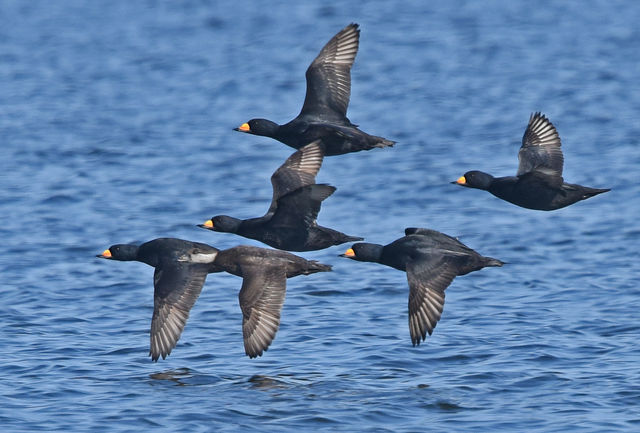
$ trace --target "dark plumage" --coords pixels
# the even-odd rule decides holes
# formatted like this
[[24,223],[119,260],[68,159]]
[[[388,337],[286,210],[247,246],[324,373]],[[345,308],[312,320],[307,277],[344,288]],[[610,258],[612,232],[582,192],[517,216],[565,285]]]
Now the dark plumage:
[[597,189],[574,184],[565,183],[562,176],[563,164],[563,157],[560,138],[553,124],[540,112],[531,115],[528,126],[524,134],[519,154],[519,166],[516,176],[494,178],[492,175],[479,171],[470,171],[466,173],[456,181],[452,182],[467,187],[485,190],[502,199],[525,208],[548,211],[562,208],[604,192],[610,191],[610,189]]
[[395,142],[381,137],[370,135],[360,130],[346,116],[350,97],[351,83],[350,71],[358,50],[360,32],[357,24],[350,24],[333,37],[324,47],[306,71],[307,91],[302,109],[298,116],[287,124],[279,125],[272,121],[264,119],[252,119],[234,130],[273,138],[287,145],[297,149],[317,139],[321,139],[326,156],[337,155],[380,147],[392,146]]
[[323,184],[315,184],[315,177],[321,166],[323,157],[322,149],[317,141],[296,151],[272,174],[273,196],[271,204],[266,214],[262,217],[243,220],[224,215],[215,216],[199,226],[214,231],[234,233],[244,237],[258,240],[275,248],[292,251],[306,251],[317,250],[352,241],[362,240],[362,238],[352,236],[318,225],[316,219],[321,207],[321,203],[335,191],[335,187]]
[[160,238],[144,243],[140,246],[125,244],[114,245],[96,257],[125,261],[139,261],[154,267],[154,307],[150,335],[150,355],[154,362],[169,355],[179,339],[187,321],[189,314],[201,291],[208,273],[224,271],[244,278],[239,295],[240,306],[243,314],[243,335],[246,354],[252,358],[262,355],[268,348],[274,338],[280,323],[280,312],[285,298],[286,278],[331,270],[331,266],[307,260],[287,252],[248,246],[239,246],[221,251],[206,244],[171,238]]
[[503,262],[493,258],[482,256],[456,239],[445,234],[433,230],[421,228],[407,228],[403,237],[385,246],[368,243],[356,243],[341,256],[355,260],[380,263],[406,272],[409,286],[409,328],[412,342],[414,346],[425,340],[427,332],[430,336],[442,314],[445,297],[445,290],[451,283],[455,277],[490,266],[502,266]]

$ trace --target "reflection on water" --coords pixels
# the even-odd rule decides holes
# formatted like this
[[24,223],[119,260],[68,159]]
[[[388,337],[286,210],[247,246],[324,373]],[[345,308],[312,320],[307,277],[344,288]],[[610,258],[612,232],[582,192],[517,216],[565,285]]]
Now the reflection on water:
[[162,372],[149,374],[149,376],[152,381],[159,381],[172,382],[178,386],[203,386],[214,385],[225,380],[214,374],[210,374],[197,371],[187,368],[180,368],[173,370],[167,370]]
[[149,377],[154,380],[171,381],[177,385],[184,386],[190,385],[183,380],[194,376],[192,372],[189,368],[179,368],[181,369],[162,371],[164,372],[154,373],[150,374]]
[[258,389],[263,389],[267,390],[276,389],[282,389],[291,386],[284,381],[279,379],[278,379],[262,375],[254,375],[247,380],[251,384],[251,388]]

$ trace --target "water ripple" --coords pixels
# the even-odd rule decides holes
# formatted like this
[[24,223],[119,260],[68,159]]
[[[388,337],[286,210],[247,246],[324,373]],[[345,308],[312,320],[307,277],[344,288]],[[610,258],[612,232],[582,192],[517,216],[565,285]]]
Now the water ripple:
[[[394,2],[271,2],[268,9],[242,7],[233,2],[137,3],[69,1],[24,8],[21,2],[5,2],[0,37],[0,73],[2,153],[0,172],[3,253],[0,257],[1,347],[3,351],[0,416],[3,431],[262,431],[285,432],[318,430],[395,432],[504,431],[636,431],[640,425],[637,359],[640,268],[636,259],[640,230],[637,214],[640,186],[631,177],[640,163],[637,114],[640,110],[637,65],[639,7],[617,0],[589,5],[546,2],[536,9],[519,2],[461,3],[409,2],[399,9]],[[400,237],[406,226],[426,226],[454,235],[481,253],[499,258],[508,264],[457,278],[448,290],[441,322],[423,345],[412,347],[407,328],[407,276],[393,269],[338,258],[347,245],[300,255],[334,265],[332,273],[289,279],[281,326],[269,352],[252,361],[244,355],[238,277],[212,273],[175,349],[167,359],[154,363],[147,357],[153,301],[153,269],[140,263],[107,262],[94,257],[111,244],[171,236],[209,243],[221,248],[258,242],[198,229],[195,225],[218,213],[249,217],[263,215],[271,199],[270,176],[292,150],[270,139],[233,132],[232,128],[252,117],[269,117],[282,123],[296,115],[305,96],[304,70],[325,39],[352,20],[362,25],[360,50],[354,67],[349,117],[364,130],[398,140],[395,147],[325,159],[317,180],[339,188],[324,204],[317,222],[383,244]],[[471,168],[509,176],[516,170],[518,145],[529,114],[539,109],[549,115],[561,134],[565,159],[564,176],[570,182],[612,188],[608,193],[552,213],[523,210],[487,194],[449,184]]]

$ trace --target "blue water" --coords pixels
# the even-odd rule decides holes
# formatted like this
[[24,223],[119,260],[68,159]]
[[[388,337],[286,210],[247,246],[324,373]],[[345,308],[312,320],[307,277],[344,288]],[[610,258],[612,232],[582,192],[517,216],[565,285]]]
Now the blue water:
[[[638,259],[640,195],[640,4],[630,1],[562,2],[422,2],[267,2],[45,1],[4,0],[0,5],[0,327],[0,423],[3,431],[306,431],[471,432],[632,431],[640,430],[640,267]],[[271,197],[270,175],[292,151],[272,140],[231,131],[251,117],[267,117],[282,123],[298,114],[305,92],[304,71],[326,41],[351,21],[362,25],[361,44],[355,65],[349,117],[364,130],[399,142],[392,148],[327,158],[317,180],[339,188],[324,204],[318,223],[379,243],[389,243],[410,226],[430,227],[458,237],[474,249],[509,263],[457,278],[449,288],[443,318],[426,344],[412,348],[407,327],[407,277],[394,269],[338,258],[348,245],[300,255],[335,265],[333,272],[289,279],[281,327],[268,353],[253,361],[244,356],[237,294],[241,281],[227,274],[211,274],[174,353],[156,364],[147,357],[152,306],[152,269],[140,263],[107,262],[93,257],[109,245],[170,236],[206,242],[219,248],[258,243],[228,234],[206,232],[194,226],[219,213],[248,218],[264,214]],[[478,169],[505,176],[516,173],[518,147],[530,113],[541,110],[551,118],[563,139],[566,180],[613,191],[552,213],[520,209],[486,193],[449,184],[467,170]]]

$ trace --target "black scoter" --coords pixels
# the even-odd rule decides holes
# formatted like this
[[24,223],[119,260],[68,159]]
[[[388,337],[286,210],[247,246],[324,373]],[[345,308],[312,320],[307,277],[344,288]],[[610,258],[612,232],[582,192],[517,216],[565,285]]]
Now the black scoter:
[[154,306],[150,334],[150,355],[153,361],[167,357],[175,346],[186,324],[189,314],[201,291],[208,273],[227,272],[243,278],[242,286],[239,293],[240,306],[243,314],[243,333],[245,352],[251,358],[261,356],[268,348],[274,338],[280,324],[280,314],[285,297],[287,278],[332,270],[331,266],[307,260],[287,252],[249,246],[239,246],[223,250],[201,243],[172,238],[159,238],[139,245],[125,244],[113,245],[96,257],[122,261],[139,261],[154,267]]
[[467,187],[485,190],[497,197],[519,206],[530,209],[548,211],[562,208],[610,190],[586,187],[581,185],[565,183],[562,176],[563,164],[563,154],[561,148],[561,140],[553,124],[540,111],[531,115],[528,126],[524,134],[519,154],[519,166],[516,176],[498,177],[479,171],[469,171],[453,183]]
[[381,137],[370,135],[360,130],[346,116],[351,90],[351,80],[350,71],[358,50],[360,31],[357,24],[350,24],[334,36],[324,47],[306,71],[307,90],[303,106],[297,117],[286,124],[281,125],[266,119],[251,119],[234,130],[273,138],[287,145],[297,149],[317,139],[322,139],[325,156],[337,155],[380,147],[392,146],[395,142]]
[[308,251],[322,249],[347,242],[362,240],[362,238],[348,235],[335,230],[317,225],[316,221],[322,202],[337,189],[327,184],[315,184],[315,177],[322,163],[323,153],[318,140],[293,153],[272,175],[273,196],[271,204],[266,214],[261,217],[243,220],[225,215],[215,216],[198,226],[215,231],[233,233],[262,242],[275,248],[291,251]]
[[341,256],[355,260],[380,263],[406,272],[409,286],[409,327],[411,339],[414,346],[425,340],[427,332],[430,336],[442,314],[445,298],[445,290],[451,283],[455,277],[490,266],[502,266],[503,262],[494,258],[482,256],[456,239],[438,231],[422,228],[407,228],[404,236],[385,246],[371,243],[356,243]]

